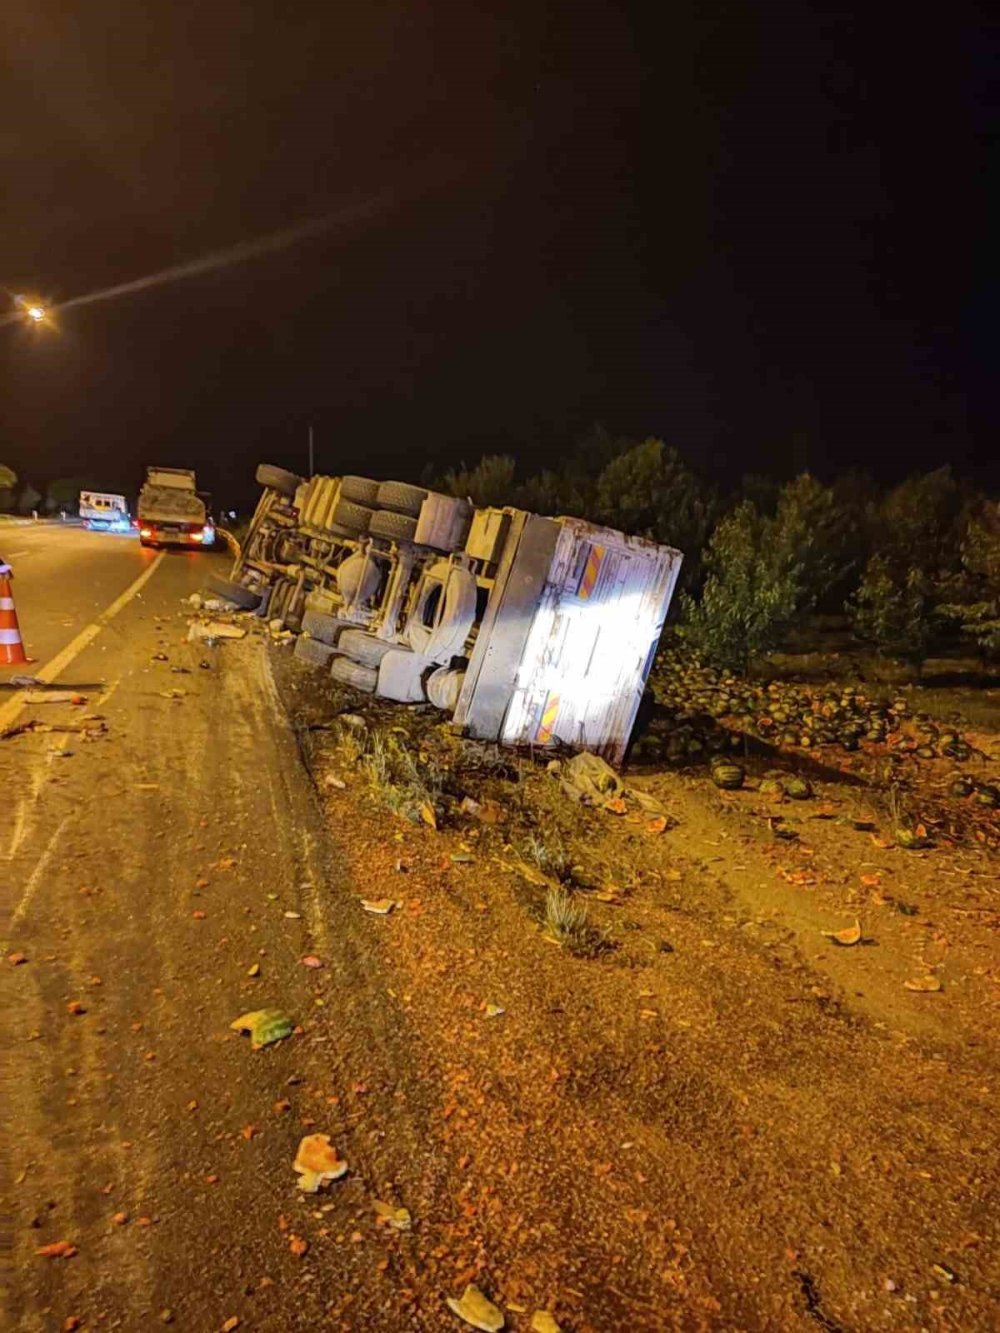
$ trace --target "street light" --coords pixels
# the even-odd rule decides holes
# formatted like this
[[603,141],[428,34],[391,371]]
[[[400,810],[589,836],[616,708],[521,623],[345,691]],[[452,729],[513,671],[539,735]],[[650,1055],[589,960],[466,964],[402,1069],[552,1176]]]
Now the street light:
[[37,305],[29,305],[26,311],[28,318],[35,322],[40,322],[44,320],[46,316],[46,312],[43,306]]

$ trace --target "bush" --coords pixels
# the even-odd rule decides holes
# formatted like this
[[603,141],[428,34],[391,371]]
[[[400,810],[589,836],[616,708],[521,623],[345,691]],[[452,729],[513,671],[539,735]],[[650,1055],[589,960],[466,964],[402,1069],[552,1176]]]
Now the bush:
[[682,598],[684,619],[682,634],[702,657],[725,668],[745,673],[753,659],[778,645],[782,632],[802,599],[802,568],[787,540],[779,540],[781,531],[778,519],[763,516],[749,499],[743,501],[717,524],[704,555],[707,574],[700,600],[687,595]]

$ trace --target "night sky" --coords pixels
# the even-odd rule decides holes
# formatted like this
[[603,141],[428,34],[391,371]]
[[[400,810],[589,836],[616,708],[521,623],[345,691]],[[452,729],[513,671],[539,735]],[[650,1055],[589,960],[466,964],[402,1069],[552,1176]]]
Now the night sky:
[[222,501],[246,498],[259,459],[304,469],[307,422],[315,422],[318,468],[417,478],[426,466],[508,450],[529,470],[551,463],[594,421],[619,434],[663,436],[721,481],[744,472],[870,466],[884,481],[945,462],[994,483],[998,420],[990,354],[995,344],[997,219],[987,210],[998,44],[981,15],[960,6],[863,6],[502,2],[322,4],[162,0],[35,0],[0,10],[0,285],[60,303],[317,217],[332,220],[323,234],[220,271],[63,312],[58,331],[0,327],[0,458],[39,483],[70,473],[134,492],[147,462],[194,467]]

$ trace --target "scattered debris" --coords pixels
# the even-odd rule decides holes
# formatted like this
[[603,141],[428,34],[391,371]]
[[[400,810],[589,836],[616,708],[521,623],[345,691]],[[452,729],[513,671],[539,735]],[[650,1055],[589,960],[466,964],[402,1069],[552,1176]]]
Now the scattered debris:
[[943,988],[940,979],[936,976],[929,974],[918,978],[909,979],[904,982],[904,988],[911,992],[926,993],[933,993],[940,992]]
[[302,966],[312,969],[318,969],[325,966],[322,960],[313,955],[306,955],[300,961]]
[[78,1252],[77,1247],[65,1239],[36,1248],[35,1253],[41,1257],[54,1258],[69,1258],[75,1256]]
[[546,1310],[536,1310],[533,1315],[530,1327],[531,1333],[561,1333],[561,1328],[551,1313]]
[[402,901],[387,898],[375,900],[361,900],[361,906],[366,912],[377,915],[385,916],[389,914],[394,910],[402,907]]
[[247,633],[246,629],[218,621],[199,621],[190,621],[187,638],[188,642],[203,641],[211,643],[224,639],[239,640],[245,638]]
[[10,965],[15,966],[21,965],[27,963],[28,959],[27,955],[22,952],[15,951],[7,955],[7,961]]
[[504,1015],[506,1011],[503,1007],[493,1003],[486,1003],[484,1011],[486,1018],[495,1018]]
[[505,1324],[504,1314],[483,1293],[476,1285],[469,1283],[460,1299],[449,1297],[445,1299],[449,1309],[468,1325],[485,1333],[500,1333]]
[[330,1136],[326,1134],[312,1134],[302,1138],[292,1167],[300,1176],[298,1187],[303,1193],[317,1193],[322,1186],[343,1177],[349,1169],[346,1161],[339,1159],[335,1150],[330,1144]]
[[39,692],[29,691],[25,696],[25,703],[34,706],[48,704],[63,704],[67,703],[76,706],[85,705],[88,701],[87,696],[76,692],[47,692],[43,691]]
[[584,750],[561,765],[558,775],[562,789],[571,799],[591,804],[615,814],[623,814],[627,808],[627,803],[632,802],[653,815],[664,814],[662,804],[654,798],[626,784],[620,776],[604,759]]
[[862,939],[862,929],[859,921],[855,920],[854,925],[837,931],[821,931],[822,935],[840,946],[847,947],[859,944]]
[[406,1208],[393,1206],[380,1200],[373,1200],[373,1207],[377,1215],[388,1224],[391,1228],[402,1231],[411,1230],[412,1222],[410,1213]]
[[258,1050],[265,1046],[286,1038],[294,1031],[295,1022],[278,1008],[267,1008],[246,1013],[230,1024],[232,1030],[249,1033],[251,1037],[251,1046],[253,1050]]

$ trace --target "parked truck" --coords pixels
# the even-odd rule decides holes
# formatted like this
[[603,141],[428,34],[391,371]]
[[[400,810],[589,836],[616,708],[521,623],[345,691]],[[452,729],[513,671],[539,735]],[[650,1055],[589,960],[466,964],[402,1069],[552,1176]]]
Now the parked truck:
[[300,633],[295,655],[359,690],[406,703],[429,702],[452,716],[455,727],[471,737],[517,746],[586,748],[621,764],[683,559],[680,551],[575,518],[548,518],[514,508],[475,508],[467,501],[402,483],[351,476],[302,478],[265,464],[256,475],[264,490],[230,579],[211,579],[215,591]]
[[144,484],[139,494],[137,509],[141,545],[149,547],[170,545],[189,548],[214,544],[216,531],[209,519],[205,503],[197,491],[196,475],[193,470],[149,466]]

